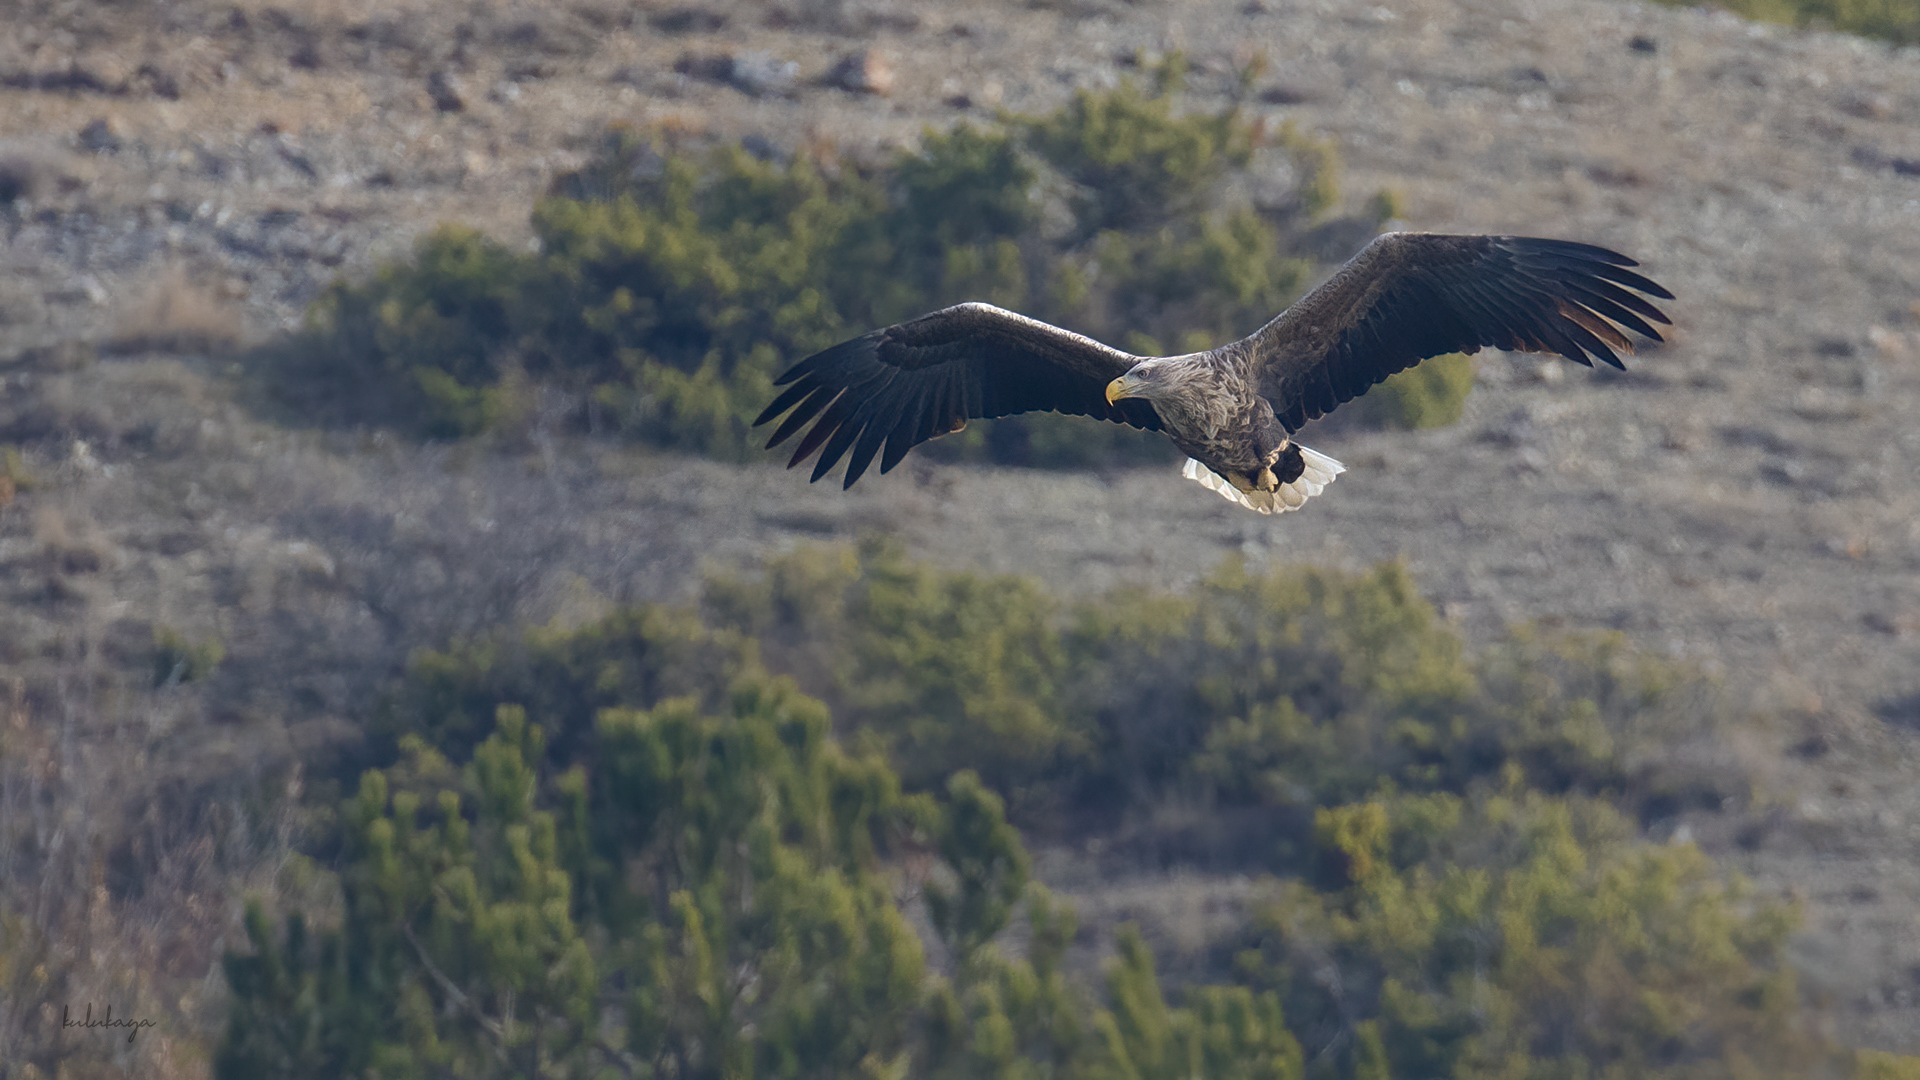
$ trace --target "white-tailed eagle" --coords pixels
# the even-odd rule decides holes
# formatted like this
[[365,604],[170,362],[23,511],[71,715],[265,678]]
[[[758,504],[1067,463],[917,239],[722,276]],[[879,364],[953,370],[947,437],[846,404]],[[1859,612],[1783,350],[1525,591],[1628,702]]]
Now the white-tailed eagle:
[[1291,441],[1294,431],[1427,357],[1482,348],[1556,353],[1589,367],[1595,357],[1622,369],[1614,349],[1633,352],[1622,327],[1659,342],[1653,323],[1671,321],[1639,293],[1672,300],[1669,291],[1629,269],[1638,263],[1606,248],[1558,240],[1504,236],[1389,233],[1378,237],[1330,278],[1248,338],[1202,352],[1174,357],[1142,357],[992,305],[966,302],[854,338],[800,361],[776,380],[786,388],[755,420],[756,427],[788,413],[767,444],[775,447],[814,421],[792,456],[790,468],[820,450],[813,481],[847,456],[844,487],[852,487],[879,454],[881,473],[891,470],[915,444],[962,429],[968,420],[1047,410],[1089,416],[1164,433],[1190,457],[1184,474],[1262,514],[1295,509],[1344,469],[1338,462]]

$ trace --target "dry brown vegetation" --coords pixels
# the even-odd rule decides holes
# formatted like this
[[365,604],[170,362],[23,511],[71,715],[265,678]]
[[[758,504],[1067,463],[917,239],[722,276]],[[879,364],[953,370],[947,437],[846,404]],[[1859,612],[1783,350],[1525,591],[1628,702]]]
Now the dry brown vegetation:
[[[1729,811],[1678,810],[1645,823],[1651,839],[1690,839],[1773,895],[1807,903],[1794,958],[1832,1033],[1853,1045],[1920,1051],[1919,829],[1920,694],[1920,263],[1920,58],[1854,38],[1749,25],[1723,13],[1575,0],[978,4],[242,3],[4,0],[0,14],[0,369],[0,828],[0,1075],[202,1077],[225,1004],[219,956],[235,944],[245,895],[291,900],[313,884],[290,855],[303,822],[295,807],[338,802],[309,777],[350,773],[360,727],[411,653],[517,622],[584,623],[622,602],[690,598],[703,567],[749,565],[805,541],[890,533],[914,555],[964,567],[1037,574],[1064,596],[1135,581],[1184,588],[1223,556],[1352,567],[1401,556],[1456,629],[1483,644],[1514,622],[1623,630],[1638,644],[1718,671],[1735,709],[1756,718],[1737,739],[1702,740],[1664,767],[1748,778],[1753,796]],[[855,156],[912,140],[925,124],[1056,106],[1077,87],[1111,87],[1146,52],[1192,55],[1197,102],[1224,101],[1256,52],[1266,61],[1252,101],[1340,147],[1352,197],[1392,189],[1410,227],[1564,235],[1631,251],[1680,295],[1675,342],[1610,378],[1519,358],[1485,357],[1463,422],[1432,433],[1339,432],[1318,443],[1352,468],[1308,513],[1255,521],[1165,470],[1054,475],[916,464],[846,495],[786,473],[649,454],[559,432],[539,407],[513,432],[451,447],[263,420],[217,354],[251,332],[286,329],[336,274],[363,275],[445,220],[522,245],[530,201],[619,124],[757,137],[776,153],[828,144]],[[1217,915],[1244,910],[1249,883],[1062,848],[1038,852],[1038,876],[1077,898],[1088,924],[1138,919],[1167,956],[1203,955]],[[59,1006],[103,1002],[163,1022],[130,1045],[60,1030]],[[742,52],[796,62],[791,88],[709,78],[695,59]],[[820,84],[844,57],[867,48],[890,58],[895,84],[884,98]],[[222,654],[191,679],[172,670],[212,642]]]
[[205,285],[194,281],[185,267],[173,266],[164,270],[119,313],[103,347],[117,354],[143,353],[217,355],[230,351],[241,343],[244,333],[239,313],[232,304]]

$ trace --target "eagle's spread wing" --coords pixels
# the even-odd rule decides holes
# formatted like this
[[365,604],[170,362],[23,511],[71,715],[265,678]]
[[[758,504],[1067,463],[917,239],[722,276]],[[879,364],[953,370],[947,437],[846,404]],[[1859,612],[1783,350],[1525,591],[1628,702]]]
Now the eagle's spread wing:
[[1478,351],[1484,345],[1515,351],[1555,352],[1590,367],[1594,357],[1623,368],[1613,349],[1633,350],[1621,326],[1657,341],[1663,340],[1650,322],[1671,323],[1662,311],[1631,290],[1669,300],[1672,293],[1628,268],[1638,263],[1606,248],[1565,241],[1520,237],[1390,233],[1377,238],[1340,271],[1252,338],[1262,389],[1289,432],[1325,414],[1393,374],[1441,353]]
[[884,445],[881,473],[891,470],[915,444],[961,429],[967,420],[1046,410],[1094,417],[1159,431],[1160,419],[1146,400],[1127,398],[1111,404],[1105,398],[1105,386],[1141,359],[1078,335],[988,304],[967,302],[843,342],[799,362],[775,381],[787,388],[753,421],[757,427],[792,409],[770,438],[768,448],[778,445],[818,417],[793,454],[789,468],[822,449],[811,479],[819,480],[851,449],[843,487],[852,487]]

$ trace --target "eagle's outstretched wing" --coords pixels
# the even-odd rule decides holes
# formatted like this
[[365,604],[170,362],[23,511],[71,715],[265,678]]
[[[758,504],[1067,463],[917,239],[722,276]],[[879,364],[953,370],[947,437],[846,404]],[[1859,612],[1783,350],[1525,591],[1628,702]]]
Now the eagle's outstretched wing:
[[1104,388],[1141,359],[1069,331],[984,303],[964,303],[855,338],[804,359],[775,380],[787,388],[753,421],[757,427],[792,409],[770,438],[768,448],[778,445],[818,417],[793,453],[789,468],[821,449],[811,479],[818,480],[851,450],[843,487],[852,487],[884,445],[881,473],[891,470],[911,447],[937,436],[960,430],[967,420],[1046,410],[1094,417],[1157,431],[1161,421],[1148,402],[1134,398],[1108,403]]
[[1672,293],[1628,268],[1638,263],[1606,248],[1572,242],[1524,237],[1391,233],[1378,237],[1339,272],[1249,339],[1261,388],[1289,432],[1325,414],[1384,379],[1431,356],[1492,346],[1507,350],[1558,353],[1589,367],[1594,357],[1623,368],[1613,349],[1633,350],[1621,326],[1655,341],[1663,340],[1650,322],[1671,323],[1665,314],[1634,291],[1669,300]]

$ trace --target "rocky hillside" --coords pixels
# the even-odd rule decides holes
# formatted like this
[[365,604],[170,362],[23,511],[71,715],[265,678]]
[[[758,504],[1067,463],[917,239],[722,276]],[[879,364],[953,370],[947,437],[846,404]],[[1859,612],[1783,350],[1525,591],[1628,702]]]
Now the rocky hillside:
[[[1132,582],[1189,585],[1226,555],[1355,567],[1401,556],[1446,617],[1477,643],[1520,621],[1609,629],[1718,673],[1729,699],[1759,719],[1740,744],[1698,747],[1700,767],[1754,776],[1751,805],[1653,821],[1654,838],[1689,839],[1807,911],[1797,956],[1838,1037],[1858,1045],[1920,1051],[1920,662],[1920,265],[1920,52],[1696,11],[1593,0],[1194,0],[1187,2],[656,4],[313,0],[112,4],[8,0],[0,14],[0,355],[0,661],[10,685],[0,812],[38,846],[0,853],[42,878],[29,918],[57,930],[100,994],[134,968],[172,979],[168,1008],[211,1023],[241,891],[283,881],[284,823],[262,812],[291,762],[332,756],[410,652],[510,621],[584,620],[622,601],[688,597],[701,571],[811,542],[891,532],[915,555],[957,566],[1036,574],[1065,594]],[[857,155],[913,140],[925,126],[1047,109],[1174,49],[1188,54],[1194,107],[1218,105],[1255,70],[1248,107],[1337,141],[1350,199],[1393,190],[1410,229],[1559,235],[1628,251],[1677,295],[1673,341],[1611,377],[1532,358],[1486,357],[1463,423],[1432,432],[1306,434],[1350,470],[1304,513],[1255,518],[1164,469],[1068,475],[917,464],[844,493],[777,470],[664,457],[555,433],[542,423],[496,445],[420,446],[377,434],[303,431],[252,412],[232,351],[289,329],[329,279],[368,273],[438,222],[458,221],[522,243],[530,201],[620,124],[739,136],[775,155],[826,146]],[[1188,908],[1246,885],[1141,872],[1115,881],[1078,853],[1050,852],[1040,867],[1091,919],[1188,920]],[[143,892],[117,890],[118,858],[163,868]],[[0,1005],[0,1040],[43,1019]],[[245,843],[204,842],[211,820]]]

